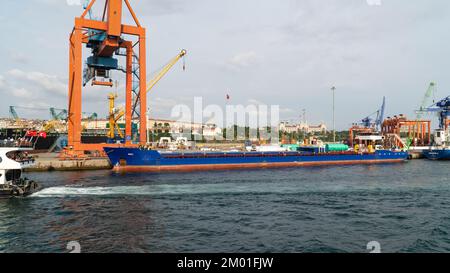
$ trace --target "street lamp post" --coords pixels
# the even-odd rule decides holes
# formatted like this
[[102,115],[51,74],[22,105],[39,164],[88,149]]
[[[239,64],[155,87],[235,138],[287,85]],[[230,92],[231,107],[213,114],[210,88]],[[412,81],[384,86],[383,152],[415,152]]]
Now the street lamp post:
[[336,87],[334,86],[330,89],[332,90],[333,102],[333,108],[332,106],[333,110],[333,141],[334,143],[336,142],[336,138],[335,121],[335,93]]

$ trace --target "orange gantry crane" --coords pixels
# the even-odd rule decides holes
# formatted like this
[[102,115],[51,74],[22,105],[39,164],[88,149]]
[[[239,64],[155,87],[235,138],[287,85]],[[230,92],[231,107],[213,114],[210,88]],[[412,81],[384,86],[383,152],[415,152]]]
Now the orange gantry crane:
[[[83,156],[86,151],[102,151],[104,146],[113,146],[118,144],[89,144],[81,142],[82,123],[82,87],[89,82],[93,85],[108,87],[113,85],[109,75],[112,70],[123,71],[126,75],[125,102],[125,146],[137,145],[132,143],[132,124],[133,120],[139,121],[138,144],[146,143],[146,59],[146,29],[141,26],[128,0],[106,0],[103,11],[103,15],[100,20],[91,18],[92,9],[97,0],[91,0],[80,17],[75,18],[75,25],[70,36],[69,72],[68,145],[64,152],[67,156]],[[122,23],[124,9],[128,10],[134,21],[135,25],[127,25]],[[91,49],[91,55],[85,61],[86,66],[83,72],[83,58],[82,53],[83,45]],[[126,58],[126,64],[124,69],[119,66],[118,59],[121,55]]]
[[[382,132],[384,136],[388,137],[392,136],[395,141],[396,146],[402,148],[409,149],[410,145],[417,146],[428,146],[431,142],[431,120],[409,120],[402,114],[398,115],[400,116],[389,117],[383,122],[382,127]],[[402,134],[405,135],[406,133],[406,141],[402,140]],[[411,143],[407,143],[410,138]]]

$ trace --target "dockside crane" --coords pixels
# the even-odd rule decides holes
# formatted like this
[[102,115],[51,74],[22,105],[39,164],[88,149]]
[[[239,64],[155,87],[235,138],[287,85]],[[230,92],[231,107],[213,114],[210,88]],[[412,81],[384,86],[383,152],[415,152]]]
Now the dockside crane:
[[115,106],[115,101],[117,97],[117,94],[113,93],[108,94],[109,106],[109,130],[107,134],[107,137],[111,140],[116,140],[116,131],[119,136],[121,141],[124,137],[123,133],[118,124],[118,121],[123,117],[125,113],[123,109],[116,109]]
[[[68,117],[68,113],[67,109],[63,109],[55,108],[51,107],[53,108],[49,108],[50,114],[53,120],[58,120],[62,121],[63,120],[67,121]],[[82,118],[83,120],[87,120],[89,121],[94,120],[98,118],[98,114],[94,112],[82,112]]]
[[380,132],[381,128],[384,118],[386,103],[386,99],[384,96],[381,107],[378,110],[366,117],[361,120],[357,123],[353,124],[353,125],[349,130],[349,137],[348,141],[351,147],[354,143],[354,139],[356,135],[355,133],[369,133]]
[[[125,96],[125,146],[132,147],[138,144],[132,142],[132,123],[134,119],[139,121],[139,144],[146,144],[146,121],[145,117],[146,103],[146,29],[142,27],[128,0],[110,0],[104,1],[103,14],[99,17],[95,17],[93,10],[94,4],[100,1],[91,0],[80,17],[75,18],[74,27],[70,36],[69,67],[69,79],[68,134],[68,146],[62,155],[71,157],[84,156],[86,151],[102,151],[104,146],[114,146],[106,143],[98,144],[81,143],[82,122],[82,87],[89,83],[94,85],[108,87],[112,87],[111,71],[123,71],[126,77]],[[131,16],[134,24],[123,24],[123,14],[128,11]],[[87,58],[82,57],[83,46],[92,50]],[[134,118],[132,109],[136,109],[136,105],[139,105],[138,118]],[[125,57],[125,65],[119,66],[119,57]],[[85,66],[83,71],[83,61]],[[138,100],[134,99],[139,96]]]
[[12,118],[14,119],[16,127],[17,126],[24,126],[24,121],[23,123],[22,119],[17,112],[18,109],[26,110],[35,112],[38,111],[46,111],[46,108],[42,108],[25,106],[9,106],[9,112]]
[[[174,67],[177,62],[183,59],[183,72],[186,68],[186,66],[184,57],[186,56],[187,52],[185,49],[183,49],[165,65],[162,68],[147,84],[146,93],[149,93],[160,80]],[[111,93],[108,95],[109,105],[109,118],[110,128],[108,134],[108,138],[113,139],[116,137],[115,131],[117,131],[120,137],[123,138],[123,135],[121,130],[117,124],[118,120],[123,117],[123,111],[114,111],[115,103],[115,99],[117,98],[117,94]],[[133,114],[139,115],[136,110],[137,104],[140,98],[139,93],[134,100],[133,107]]]
[[439,112],[438,110],[440,123],[440,128],[443,129],[448,130],[448,129],[450,125],[450,96],[448,96],[435,104],[440,110]]
[[55,120],[67,120],[68,111],[65,109],[59,109],[52,107],[50,109],[49,107],[50,114],[54,121]]
[[[363,127],[376,129],[374,130],[379,131],[380,131],[382,123],[384,119],[385,108],[386,104],[386,99],[387,98],[383,97],[382,105],[381,106],[377,111],[373,113],[361,120],[361,124]],[[375,116],[375,118],[372,117]]]
[[21,127],[25,126],[24,125],[16,110],[16,106],[9,106],[9,112],[11,116],[14,121],[14,126]]
[[424,108],[417,112],[426,113],[436,113],[438,117],[439,121],[439,128],[447,131],[450,126],[450,96],[447,97],[435,103],[428,107]]
[[20,120],[20,118],[15,108],[17,107],[15,106],[9,106],[9,112],[12,118],[16,121]]
[[432,82],[431,82],[419,106],[417,111],[416,112],[416,120],[420,120],[427,111],[425,111],[428,107],[426,106],[430,104],[431,97],[432,98],[436,93],[436,83]]
[[[187,52],[185,49],[182,49],[179,54],[178,54],[172,59],[162,68],[160,72],[158,72],[156,76],[151,80],[147,83],[147,87],[146,92],[150,92],[153,87],[163,78],[178,61],[186,56]],[[186,68],[185,63],[183,63],[183,70],[187,69]]]
[[[419,125],[420,121],[423,117],[423,116],[426,111],[424,111],[427,107],[427,105],[429,105],[431,99],[436,93],[436,83],[434,82],[430,82],[430,83],[419,106],[417,111],[416,112],[416,117],[415,122],[416,120],[416,125],[412,134],[413,135],[415,135],[417,131],[421,130]],[[414,141],[414,139],[410,134],[407,139],[405,149],[409,150]]]
[[[185,57],[187,53],[186,49],[182,49],[179,54],[178,54],[169,61],[147,84],[146,90],[146,94],[150,92],[157,83],[165,76],[180,59],[183,59],[183,72],[186,68],[185,62]],[[141,96],[137,95],[134,104],[133,112],[135,112],[136,106],[138,101],[140,97]]]

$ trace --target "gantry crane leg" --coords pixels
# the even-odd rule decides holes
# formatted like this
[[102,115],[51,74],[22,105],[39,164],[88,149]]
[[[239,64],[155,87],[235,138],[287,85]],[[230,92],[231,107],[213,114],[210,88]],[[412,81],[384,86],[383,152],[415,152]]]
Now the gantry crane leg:
[[[146,138],[147,134],[147,121],[146,117],[147,105],[147,90],[146,86],[147,82],[146,77],[146,66],[145,62],[146,58],[146,43],[145,30],[139,38],[139,61],[140,65],[139,70],[140,74],[139,79],[140,80],[139,84],[140,90],[139,88],[140,104],[140,129],[139,127],[140,135],[140,145],[146,144],[147,140]],[[132,107],[130,104],[130,109]]]
[[80,147],[81,143],[81,116],[82,108],[81,104],[82,100],[81,94],[82,84],[82,43],[82,28],[76,22],[74,31],[72,33],[70,39],[69,68],[69,102],[68,125],[68,141],[72,154],[79,157],[83,152]]

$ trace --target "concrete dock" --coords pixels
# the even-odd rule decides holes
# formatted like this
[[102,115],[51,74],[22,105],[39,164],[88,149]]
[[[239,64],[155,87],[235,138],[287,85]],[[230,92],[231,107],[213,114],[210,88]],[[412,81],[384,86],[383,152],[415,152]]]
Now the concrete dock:
[[108,158],[88,158],[64,160],[59,158],[57,153],[42,153],[33,155],[36,161],[34,166],[30,168],[24,170],[28,172],[47,171],[69,171],[92,170],[96,170],[111,169],[112,167],[109,162]]

